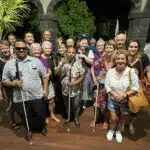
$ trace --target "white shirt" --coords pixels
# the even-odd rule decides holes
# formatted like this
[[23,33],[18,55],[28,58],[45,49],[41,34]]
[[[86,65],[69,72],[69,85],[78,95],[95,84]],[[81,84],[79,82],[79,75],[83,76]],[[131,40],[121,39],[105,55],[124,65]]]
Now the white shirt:
[[128,90],[130,82],[129,79],[129,70],[131,73],[131,87],[130,87],[131,89],[136,91],[138,92],[140,87],[139,84],[139,80],[137,74],[136,75],[135,70],[128,67],[127,66],[121,77],[119,78],[116,74],[116,72],[115,68],[109,69],[109,70],[106,75],[105,86],[107,93],[111,92],[109,91],[114,91],[118,93],[121,92],[126,92]]

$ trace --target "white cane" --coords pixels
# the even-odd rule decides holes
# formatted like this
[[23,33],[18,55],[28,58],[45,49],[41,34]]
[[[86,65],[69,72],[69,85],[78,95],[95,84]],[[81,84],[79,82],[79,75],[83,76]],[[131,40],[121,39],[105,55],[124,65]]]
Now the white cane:
[[[28,134],[30,134],[30,129],[28,119],[25,105],[23,92],[22,89],[20,89],[22,102],[23,103],[23,107],[25,118],[27,129]],[[32,141],[29,141],[29,144],[32,145]]]
[[97,113],[97,107],[98,99],[99,89],[99,85],[97,85],[96,96],[96,102],[95,100],[96,104],[94,116],[94,123],[93,132],[95,132],[96,123]]
[[[69,91],[68,104],[68,120],[67,118],[68,123],[69,123],[71,115],[71,88],[69,86]],[[70,67],[69,74],[69,82],[71,82],[71,69]],[[70,132],[70,128],[68,127],[67,131]]]

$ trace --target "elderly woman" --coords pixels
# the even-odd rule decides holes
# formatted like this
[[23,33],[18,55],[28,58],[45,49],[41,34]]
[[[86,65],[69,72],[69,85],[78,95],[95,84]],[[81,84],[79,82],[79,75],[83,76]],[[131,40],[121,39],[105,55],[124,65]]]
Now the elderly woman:
[[[121,143],[123,138],[120,130],[122,130],[120,128],[125,121],[128,116],[128,105],[127,100],[130,95],[134,94],[139,91],[139,83],[137,73],[136,75],[135,70],[128,67],[127,66],[127,56],[126,52],[122,51],[116,53],[114,59],[115,57],[115,67],[111,69],[109,69],[106,75],[105,86],[107,92],[109,96],[108,101],[108,108],[110,112],[110,128],[107,134],[107,139],[108,141],[112,141],[115,133],[116,141],[119,143]],[[130,89],[132,90],[128,90],[129,88],[130,81],[129,76],[129,72],[131,75],[131,84],[132,82]]]
[[[148,79],[147,85],[149,84],[150,87],[150,63],[149,59],[147,55],[143,53],[142,55],[141,51],[141,47],[139,41],[135,40],[131,40],[128,44],[128,47],[127,47],[129,54],[128,59],[128,63],[131,68],[135,68],[136,72],[137,73],[140,80],[142,80],[143,76],[143,75],[147,77]],[[135,132],[134,125],[136,118],[137,114],[133,113],[131,113],[129,127],[129,132],[130,134],[134,134]],[[150,88],[147,88],[147,90],[150,89]]]
[[94,59],[94,55],[92,51],[92,50],[89,49],[88,40],[86,36],[84,35],[80,37],[79,42],[79,46],[77,52],[78,54],[76,56],[77,61],[79,59],[83,66],[85,70],[85,79],[83,80],[81,96],[81,100],[83,101],[83,107],[85,110],[87,103],[88,102],[90,101],[93,100],[92,90],[93,80],[92,82],[91,71],[91,67],[93,64]]
[[[58,124],[60,121],[54,114],[54,110],[55,104],[54,100],[55,96],[54,87],[52,78],[54,73],[54,67],[53,69],[54,65],[53,67],[51,63],[50,65],[50,59],[52,51],[52,44],[48,41],[44,41],[42,45],[43,54],[42,54],[40,59],[44,66],[49,76],[48,80],[49,79],[48,91],[47,98],[48,102],[48,106],[47,117],[51,116],[51,119],[57,122]],[[48,122],[48,117],[46,120],[47,124]]]
[[39,58],[41,57],[41,51],[42,53],[41,47],[39,43],[33,43],[32,45],[31,43],[30,50],[30,55],[34,57]]

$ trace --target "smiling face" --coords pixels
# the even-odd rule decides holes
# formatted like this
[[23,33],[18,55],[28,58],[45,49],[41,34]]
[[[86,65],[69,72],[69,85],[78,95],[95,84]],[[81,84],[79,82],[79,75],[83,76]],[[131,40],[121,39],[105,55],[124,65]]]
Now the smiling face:
[[31,33],[26,33],[25,36],[25,40],[27,44],[31,44],[34,43],[34,35]]
[[134,56],[138,54],[139,52],[139,44],[135,41],[131,41],[128,48],[129,54],[130,56]]
[[123,71],[125,68],[127,64],[127,59],[125,54],[117,54],[115,58],[115,62],[116,68],[118,71]]
[[16,55],[18,59],[23,60],[27,57],[27,52],[28,54],[27,47],[27,46],[25,42],[19,41],[15,43]]
[[45,56],[50,56],[52,51],[52,47],[51,43],[44,43],[42,47],[43,47],[43,52]]
[[67,58],[69,62],[72,62],[75,58],[75,49],[71,47],[72,48],[68,48],[67,53]]
[[6,58],[10,57],[11,54],[10,53],[9,46],[5,45],[6,44],[1,44],[0,46],[0,50],[2,57],[6,57]]
[[99,40],[98,42],[97,40],[96,47],[99,52],[103,52],[104,50],[104,41]]
[[45,41],[49,41],[51,38],[51,32],[49,31],[44,31],[43,36],[43,40]]
[[66,51],[66,47],[65,44],[61,44],[61,45],[58,50],[58,52],[61,53],[59,54],[63,56],[64,55]]
[[112,56],[115,51],[114,46],[112,45],[107,45],[109,44],[105,45],[105,51],[107,56]]
[[120,34],[116,35],[116,38],[115,38],[118,49],[123,49],[125,47],[126,39],[126,35],[124,34]]
[[80,49],[84,51],[88,46],[88,41],[86,39],[82,39],[79,43],[80,47]]

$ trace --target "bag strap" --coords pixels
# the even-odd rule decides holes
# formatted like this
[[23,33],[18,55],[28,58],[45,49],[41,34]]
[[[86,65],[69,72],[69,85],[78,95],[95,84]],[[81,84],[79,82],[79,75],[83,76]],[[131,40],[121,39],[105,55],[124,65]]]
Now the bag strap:
[[144,78],[143,67],[142,63],[141,58],[139,59],[140,65],[141,77],[142,80]]
[[127,88],[130,88],[132,83],[131,76],[131,68],[129,71],[129,75],[128,73],[129,77],[129,87]]

